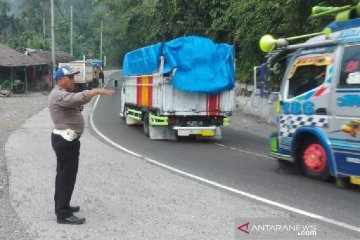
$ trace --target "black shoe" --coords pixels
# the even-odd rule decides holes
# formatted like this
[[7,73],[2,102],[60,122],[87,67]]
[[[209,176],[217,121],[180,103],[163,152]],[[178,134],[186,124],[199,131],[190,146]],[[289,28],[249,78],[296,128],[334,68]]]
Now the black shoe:
[[60,224],[69,224],[74,225],[81,224],[85,223],[86,219],[84,218],[80,218],[74,215],[71,216],[67,218],[61,219],[57,219],[57,222]]
[[[77,212],[81,211],[80,210],[80,206],[76,206],[78,205],[70,207],[69,207],[72,213]],[[57,215],[57,211],[55,209],[55,215]]]
[[80,210],[80,206],[73,206],[71,207],[70,207],[73,213],[74,212],[79,212]]

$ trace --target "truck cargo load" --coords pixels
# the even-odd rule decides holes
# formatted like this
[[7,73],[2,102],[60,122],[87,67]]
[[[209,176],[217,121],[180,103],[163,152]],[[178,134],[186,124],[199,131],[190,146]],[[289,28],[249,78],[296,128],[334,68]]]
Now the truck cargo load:
[[220,126],[228,124],[228,116],[232,114],[233,102],[233,90],[235,81],[233,47],[226,44],[215,44],[212,40],[202,37],[193,36],[179,38],[163,43],[159,43],[129,52],[125,56],[123,64],[123,73],[124,79],[122,89],[122,109],[120,115],[125,118],[127,124],[144,124],[144,133],[152,139],[176,139],[176,136],[188,136],[193,135],[206,138],[221,138]]
[[79,71],[80,73],[76,75],[75,76],[75,87],[74,91],[80,91],[86,89],[92,88],[93,84],[92,85],[93,79],[93,68],[90,62],[86,61],[82,61],[80,60],[78,61],[74,61],[66,63],[59,63],[59,68],[63,67],[64,66],[68,66],[74,71]]

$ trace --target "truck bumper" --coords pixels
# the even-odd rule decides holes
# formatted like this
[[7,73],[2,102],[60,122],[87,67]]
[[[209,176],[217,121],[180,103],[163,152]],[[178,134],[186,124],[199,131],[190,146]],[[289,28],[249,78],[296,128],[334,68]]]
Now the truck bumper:
[[350,183],[357,185],[360,185],[360,177],[350,176]]
[[290,151],[287,151],[279,148],[279,139],[278,134],[276,131],[269,136],[270,150],[270,156],[271,156],[277,159],[289,161],[293,162],[293,159]]
[[215,136],[216,132],[216,126],[202,127],[184,127],[174,126],[173,129],[176,130],[177,130],[177,134],[178,136],[182,136],[199,135],[205,137],[211,137]]

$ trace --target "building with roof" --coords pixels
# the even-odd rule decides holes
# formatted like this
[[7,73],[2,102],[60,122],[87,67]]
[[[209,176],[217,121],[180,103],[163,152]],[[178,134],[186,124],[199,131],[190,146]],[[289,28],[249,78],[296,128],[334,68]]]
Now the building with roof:
[[[37,89],[45,87],[52,87],[53,85],[51,70],[52,61],[51,58],[51,52],[35,49],[29,49],[23,48],[17,51],[2,44],[0,44],[0,85],[7,80],[11,82],[10,86],[14,92],[26,92],[30,89]],[[72,55],[62,52],[56,52],[55,57],[56,63],[72,61],[76,59]]]

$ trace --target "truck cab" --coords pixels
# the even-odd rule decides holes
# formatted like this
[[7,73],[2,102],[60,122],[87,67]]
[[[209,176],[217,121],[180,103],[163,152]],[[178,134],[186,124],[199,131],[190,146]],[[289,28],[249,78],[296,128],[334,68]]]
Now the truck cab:
[[307,176],[321,180],[326,180],[332,176],[341,181],[349,178],[351,183],[359,184],[360,170],[360,19],[353,19],[336,24],[336,28],[331,29],[332,34],[320,34],[297,46],[288,45],[282,49],[296,49],[291,54],[282,80],[277,110],[278,118],[278,131],[270,136],[271,155],[281,162],[288,161],[294,163],[301,168]]

